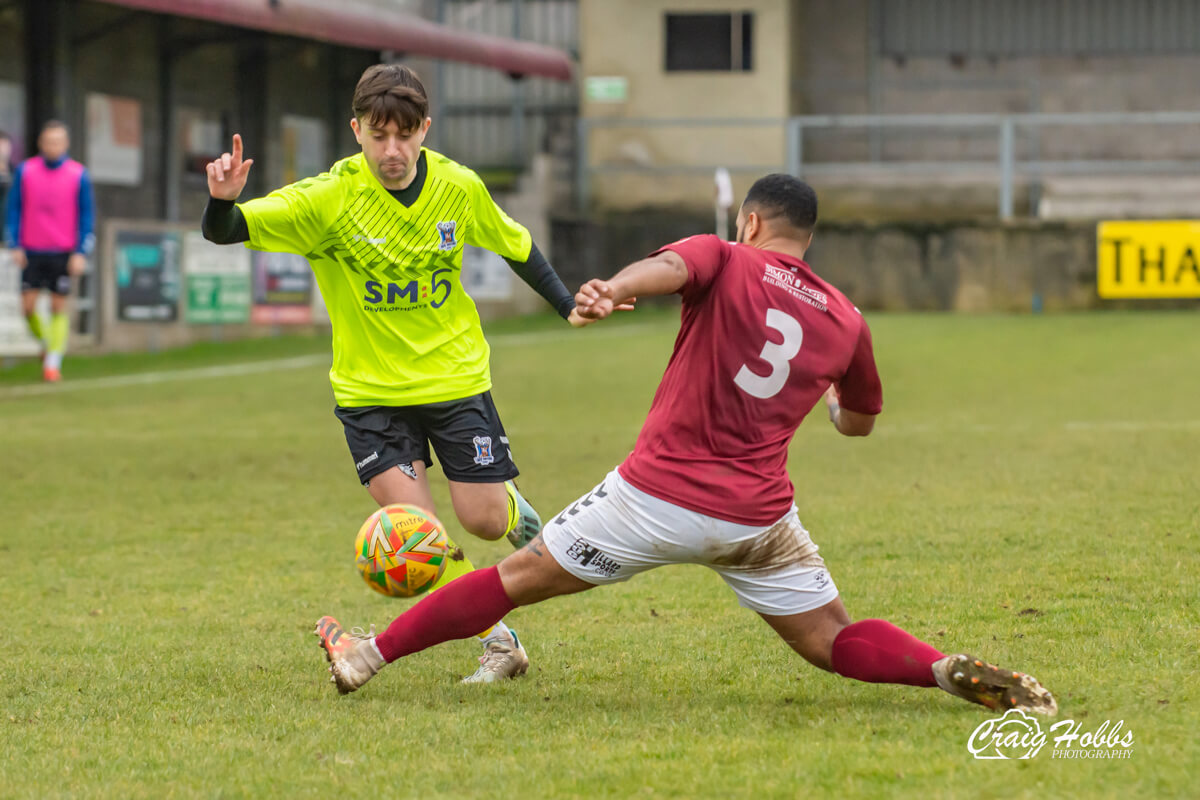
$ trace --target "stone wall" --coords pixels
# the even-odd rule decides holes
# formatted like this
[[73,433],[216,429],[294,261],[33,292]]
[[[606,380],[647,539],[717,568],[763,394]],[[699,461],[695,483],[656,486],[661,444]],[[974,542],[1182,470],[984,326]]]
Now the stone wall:
[[1101,305],[1096,294],[1096,245],[1094,224],[994,224],[895,224],[871,226],[847,224],[821,225],[808,256],[816,271],[839,287],[857,304],[865,308],[891,310],[998,311],[1027,311],[1038,302],[1047,310],[1084,309]]
[[[944,224],[906,223],[859,224],[830,222],[820,224],[807,258],[817,273],[842,289],[850,299],[863,309],[976,312],[1023,312],[1036,307],[1049,311],[1134,306],[1138,303],[1101,301],[1096,292],[1096,230],[1094,222],[1030,222],[1007,223],[991,222]],[[610,214],[601,221],[558,219],[551,222],[557,269],[572,289],[589,277],[606,277],[664,244],[695,233],[712,231],[712,219],[703,215],[644,212],[636,214]],[[1141,305],[1197,307],[1197,301],[1158,301]]]

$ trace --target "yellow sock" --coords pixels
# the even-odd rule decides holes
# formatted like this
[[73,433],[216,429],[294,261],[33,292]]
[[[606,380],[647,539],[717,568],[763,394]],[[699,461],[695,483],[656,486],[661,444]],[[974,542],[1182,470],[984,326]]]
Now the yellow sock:
[[26,316],[27,323],[31,333],[36,340],[44,341],[45,337],[45,324],[40,314],[35,311]]
[[507,497],[507,510],[508,516],[506,530],[506,534],[512,532],[516,527],[520,520],[520,513],[517,498],[517,491],[514,482],[510,480],[504,483]]
[[49,336],[47,344],[48,351],[61,354],[65,351],[69,334],[69,320],[68,315],[64,312],[60,312],[51,315]]
[[440,578],[430,590],[435,591],[455,579],[475,570],[475,566],[460,547],[451,539],[447,537],[450,554],[447,564]]

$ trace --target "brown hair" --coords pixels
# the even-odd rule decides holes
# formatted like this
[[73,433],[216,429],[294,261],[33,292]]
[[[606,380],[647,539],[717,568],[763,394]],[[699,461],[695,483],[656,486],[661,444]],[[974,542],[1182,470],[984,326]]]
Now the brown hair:
[[429,104],[425,89],[415,71],[406,66],[390,64],[377,64],[366,69],[358,81],[352,100],[353,113],[359,120],[373,127],[382,127],[393,120],[402,132],[417,129],[427,116]]

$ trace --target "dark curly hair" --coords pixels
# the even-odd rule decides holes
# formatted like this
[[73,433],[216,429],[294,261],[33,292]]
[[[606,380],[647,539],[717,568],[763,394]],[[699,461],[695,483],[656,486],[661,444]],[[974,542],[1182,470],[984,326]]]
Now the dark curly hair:
[[799,231],[811,232],[817,222],[817,195],[813,188],[805,182],[791,175],[776,173],[763,176],[751,186],[742,205],[746,212],[754,211],[764,220],[780,219]]

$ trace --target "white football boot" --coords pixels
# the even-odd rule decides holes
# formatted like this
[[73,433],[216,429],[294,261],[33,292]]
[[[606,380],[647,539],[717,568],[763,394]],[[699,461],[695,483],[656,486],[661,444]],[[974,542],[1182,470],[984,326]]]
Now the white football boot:
[[509,635],[495,638],[486,642],[484,655],[479,658],[480,666],[473,674],[464,678],[462,683],[492,683],[526,674],[529,666],[529,659],[514,630],[509,629]]

